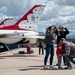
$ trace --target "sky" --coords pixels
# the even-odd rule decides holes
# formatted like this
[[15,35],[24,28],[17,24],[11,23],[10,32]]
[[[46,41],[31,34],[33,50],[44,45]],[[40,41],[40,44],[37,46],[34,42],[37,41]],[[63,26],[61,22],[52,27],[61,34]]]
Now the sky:
[[73,38],[75,38],[75,0],[0,0],[0,22],[4,19],[8,17],[10,17],[14,18],[14,22],[16,21],[22,16],[32,7],[35,5],[41,4],[42,5],[46,5],[44,12],[43,11],[42,16],[40,22],[36,25],[38,26],[38,30],[36,31],[43,32],[41,31],[45,32],[46,28],[51,25],[56,25],[58,27],[59,25],[63,25],[65,27],[69,29],[70,33],[68,36],[68,37]]

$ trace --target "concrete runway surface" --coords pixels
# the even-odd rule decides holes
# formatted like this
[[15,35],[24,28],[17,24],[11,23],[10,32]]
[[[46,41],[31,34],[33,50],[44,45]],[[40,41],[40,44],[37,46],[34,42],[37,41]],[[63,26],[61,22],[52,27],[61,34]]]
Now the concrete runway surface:
[[[54,66],[57,62],[57,58],[55,53],[54,58],[53,65],[56,69],[50,70],[51,69],[44,70],[46,69],[43,69],[44,58],[45,54],[43,55],[39,55],[38,50],[38,48],[32,48],[33,51],[34,49],[34,53],[32,54],[18,54],[18,51],[26,51],[26,49],[24,48],[19,48],[21,49],[12,50],[14,51],[9,51],[1,53],[0,54],[0,75],[32,75],[30,74],[35,75],[75,75],[75,68],[69,70],[65,70],[63,69],[59,70],[58,71],[57,66]],[[62,67],[64,68],[65,67],[62,62]],[[75,65],[73,64],[72,64],[74,68]],[[48,60],[48,64],[49,66],[49,62]]]

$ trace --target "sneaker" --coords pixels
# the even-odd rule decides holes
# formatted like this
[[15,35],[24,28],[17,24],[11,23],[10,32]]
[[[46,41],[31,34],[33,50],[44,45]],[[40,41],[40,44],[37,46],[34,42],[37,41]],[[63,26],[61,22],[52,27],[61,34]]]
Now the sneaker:
[[72,69],[72,67],[70,66],[66,67],[63,69]]
[[50,64],[49,69],[57,69],[51,65]]
[[64,69],[62,67],[58,67],[58,69]]
[[54,66],[58,66],[58,62],[57,64]]
[[48,69],[48,67],[46,66],[44,66],[44,69]]

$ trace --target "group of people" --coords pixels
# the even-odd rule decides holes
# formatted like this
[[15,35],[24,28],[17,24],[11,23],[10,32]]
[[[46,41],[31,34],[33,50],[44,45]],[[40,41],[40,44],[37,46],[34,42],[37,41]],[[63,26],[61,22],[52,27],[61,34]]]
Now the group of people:
[[56,54],[57,54],[58,63],[55,65],[58,65],[58,69],[62,69],[61,64],[61,59],[63,56],[64,65],[68,66],[63,69],[72,69],[72,66],[70,62],[69,56],[71,55],[75,55],[75,54],[72,53],[75,53],[75,44],[71,42],[66,41],[66,35],[70,34],[69,33],[69,30],[61,25],[58,27],[57,27],[54,25],[51,26],[49,26],[46,31],[45,35],[45,39],[44,42],[46,45],[46,53],[44,59],[44,69],[47,69],[48,67],[47,68],[47,63],[49,55],[50,55],[50,63],[49,67],[50,69],[51,69],[55,68],[51,65],[53,65],[54,49],[54,44],[57,44]]

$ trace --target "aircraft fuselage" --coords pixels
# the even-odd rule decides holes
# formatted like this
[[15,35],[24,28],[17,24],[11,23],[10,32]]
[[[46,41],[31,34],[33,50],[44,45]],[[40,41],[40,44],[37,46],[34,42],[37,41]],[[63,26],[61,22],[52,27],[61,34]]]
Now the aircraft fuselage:
[[[13,44],[13,43],[16,43],[22,40],[22,39],[25,38],[25,36],[28,36],[28,37],[26,37],[28,41],[29,40],[31,43],[33,42],[33,44],[36,39],[33,38],[34,40],[32,41],[32,39],[31,38],[29,38],[29,36],[35,36],[38,35],[38,33],[34,31],[26,31],[26,30],[0,30],[0,43],[3,43],[3,44]],[[8,35],[10,35],[8,36]],[[1,35],[2,34],[2,35]],[[7,35],[6,34],[7,34]],[[13,35],[12,35],[13,34]],[[31,41],[32,41],[32,42]]]

